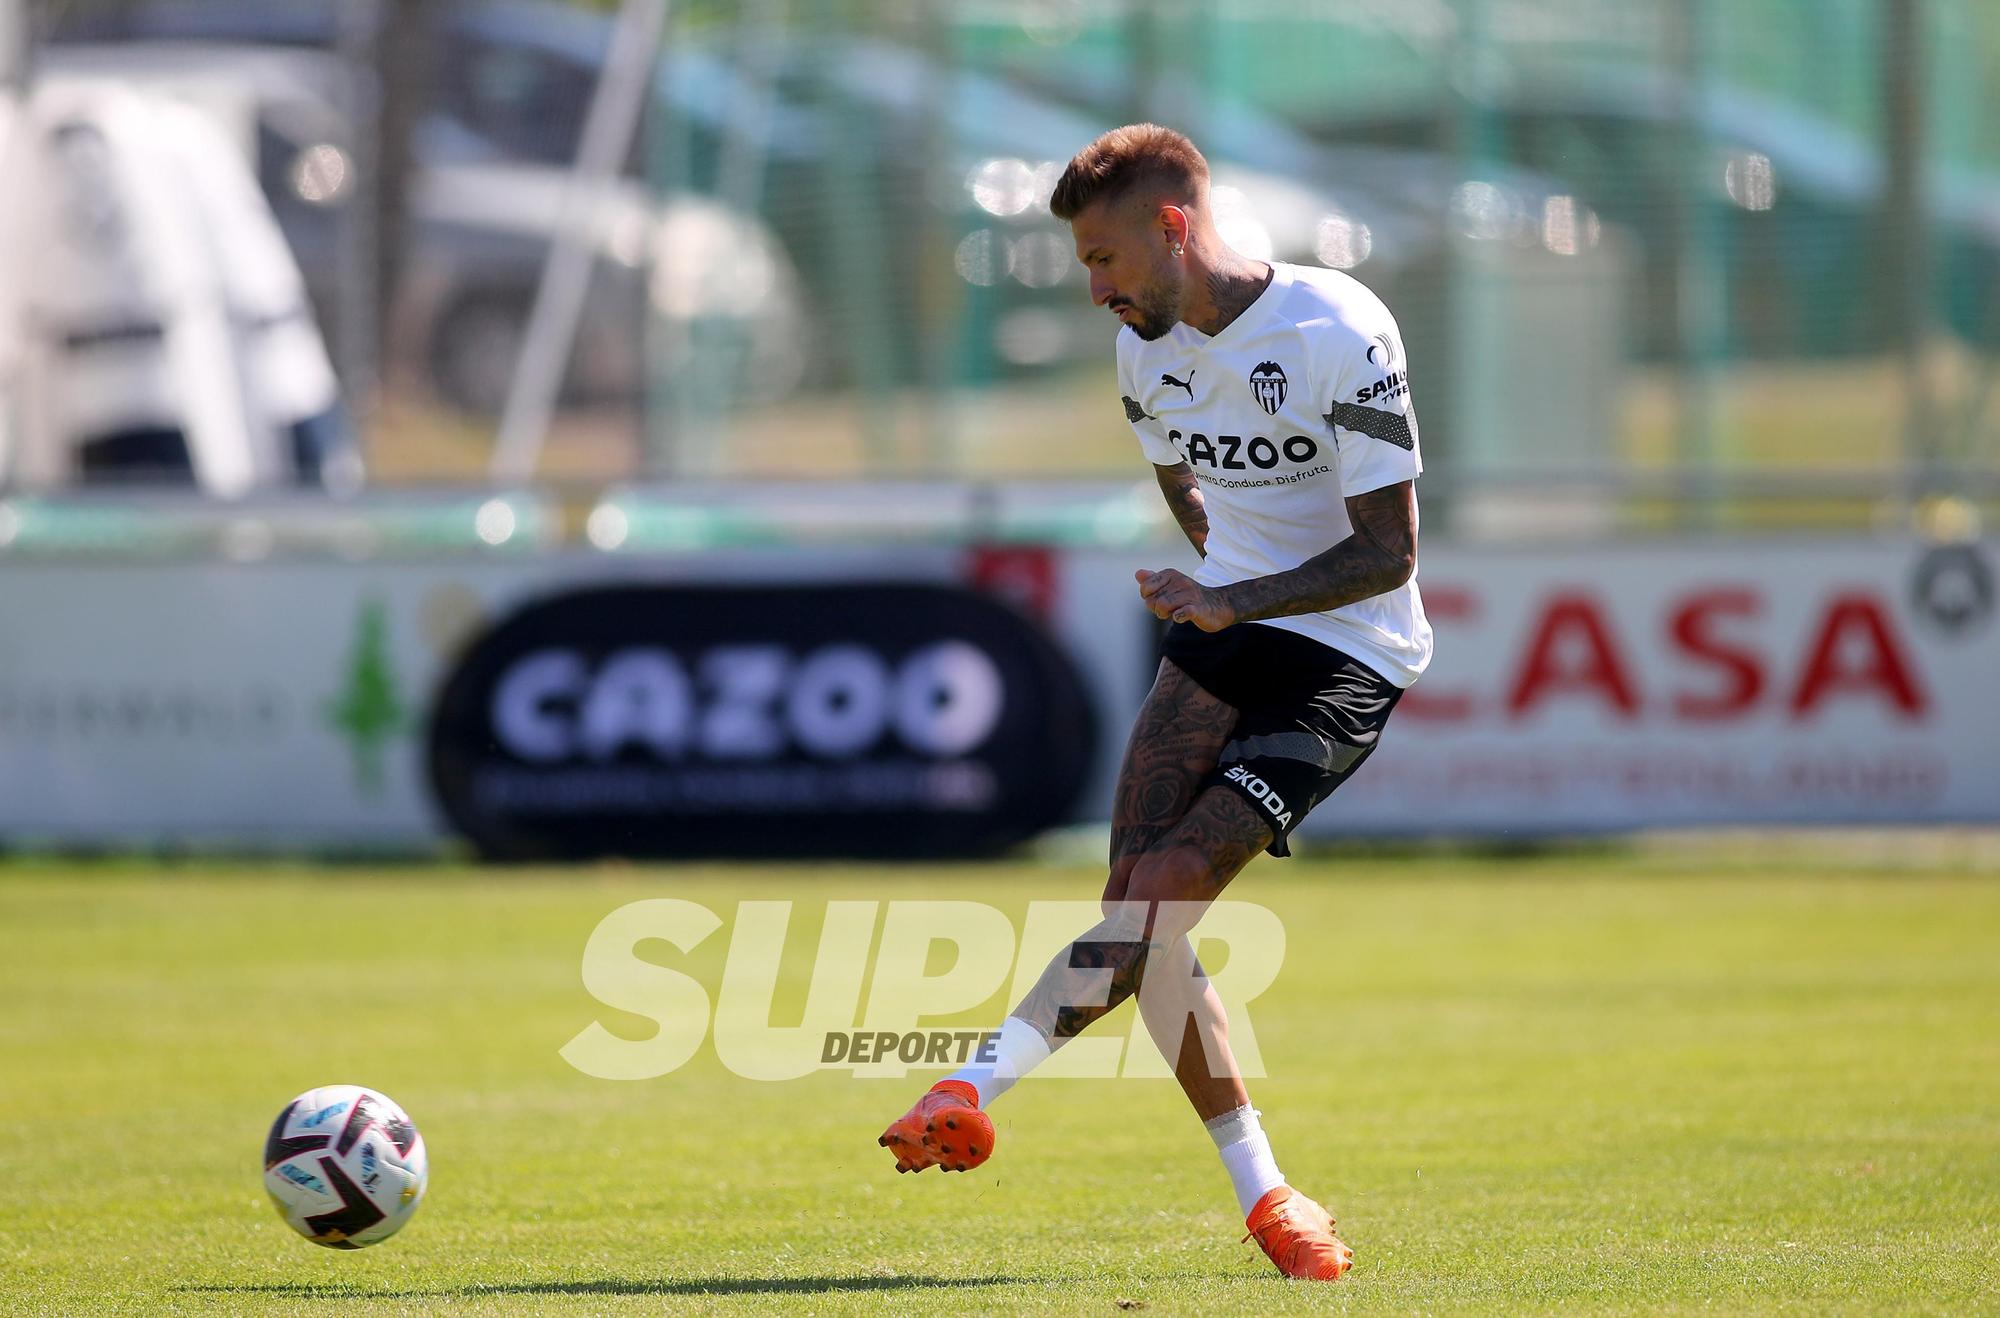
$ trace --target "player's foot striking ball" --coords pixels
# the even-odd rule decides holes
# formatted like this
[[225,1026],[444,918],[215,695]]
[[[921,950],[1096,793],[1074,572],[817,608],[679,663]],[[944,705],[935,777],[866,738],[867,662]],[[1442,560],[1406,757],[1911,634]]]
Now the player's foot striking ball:
[[1253,261],[1223,244],[1210,211],[1208,164],[1185,136],[1151,124],[1111,131],[1076,155],[1055,187],[1050,210],[1068,223],[1095,302],[1118,316],[1117,369],[1124,411],[1175,518],[1204,562],[1192,577],[1172,568],[1137,573],[1140,598],[1167,627],[1156,681],[1133,727],[1115,794],[1105,918],[1059,954],[1003,1024],[987,1061],[959,1070],[880,1137],[901,1170],[975,1167],[991,1153],[991,1126],[981,1110],[1071,1038],[1131,996],[1217,1149],[1251,1234],[1285,1276],[1335,1280],[1352,1262],[1325,1209],[1286,1185],[1230,1049],[1226,1014],[1187,937],[1203,910],[1260,851],[1284,857],[1297,824],[1368,759],[1399,699],[1430,662],[1433,639],[1416,584],[1419,441],[1400,332],[1382,301],[1344,272]]

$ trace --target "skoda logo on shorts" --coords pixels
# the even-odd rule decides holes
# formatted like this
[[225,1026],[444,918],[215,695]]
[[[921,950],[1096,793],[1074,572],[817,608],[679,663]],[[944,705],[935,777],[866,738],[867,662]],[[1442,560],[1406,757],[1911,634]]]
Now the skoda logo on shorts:
[[1249,384],[1254,397],[1267,414],[1275,415],[1283,405],[1287,392],[1287,379],[1281,367],[1276,362],[1266,361],[1257,365],[1249,375]]

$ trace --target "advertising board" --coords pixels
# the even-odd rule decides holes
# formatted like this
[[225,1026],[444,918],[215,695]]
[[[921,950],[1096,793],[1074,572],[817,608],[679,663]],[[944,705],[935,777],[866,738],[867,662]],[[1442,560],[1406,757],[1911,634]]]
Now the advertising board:
[[430,728],[431,779],[455,828],[494,858],[631,856],[958,856],[995,854],[1069,818],[1094,745],[1092,709],[1072,664],[1035,625],[1006,605],[957,586],[825,582],[814,586],[632,585],[575,589],[526,606],[480,638],[458,662],[443,688]]
[[[464,835],[496,854],[581,855],[534,780],[614,781],[631,797],[602,849],[639,855],[805,854],[810,833],[833,855],[983,853],[1050,823],[1104,818],[1125,734],[1154,673],[1157,629],[1131,586],[1134,567],[1186,566],[1186,549],[900,546],[699,551],[673,555],[552,554],[391,562],[7,562],[0,586],[0,844],[428,849]],[[1992,545],[1820,539],[1625,543],[1498,550],[1427,544],[1420,579],[1438,639],[1433,666],[1403,702],[1366,769],[1306,822],[1303,836],[1529,835],[1675,825],[1993,822],[2000,819],[2000,649]],[[467,793],[509,784],[535,827],[471,813]],[[998,688],[1007,711],[969,751],[949,734]],[[527,678],[500,668],[544,652],[539,702],[520,705]],[[433,726],[487,737],[478,754],[434,750]],[[578,755],[534,761],[536,735],[572,736]],[[765,814],[750,808],[758,792],[798,798]],[[746,747],[776,746],[762,779]],[[607,824],[572,806],[570,825]]]

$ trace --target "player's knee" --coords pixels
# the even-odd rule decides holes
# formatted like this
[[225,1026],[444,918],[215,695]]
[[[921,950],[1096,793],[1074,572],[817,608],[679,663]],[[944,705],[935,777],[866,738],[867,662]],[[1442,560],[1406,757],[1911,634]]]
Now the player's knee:
[[1114,863],[1101,897],[1101,911],[1108,917],[1114,914],[1119,905],[1125,900],[1133,872],[1141,857],[1125,857]]
[[1207,867],[1197,856],[1185,851],[1167,851],[1145,855],[1134,869],[1124,891],[1124,904],[1143,903],[1152,908],[1149,933],[1156,939],[1182,936],[1192,929],[1210,895],[1212,879]]
[[1170,848],[1145,854],[1133,869],[1124,892],[1128,899],[1152,902],[1166,901],[1183,902],[1204,899],[1212,885],[1212,877],[1206,863],[1190,849]]

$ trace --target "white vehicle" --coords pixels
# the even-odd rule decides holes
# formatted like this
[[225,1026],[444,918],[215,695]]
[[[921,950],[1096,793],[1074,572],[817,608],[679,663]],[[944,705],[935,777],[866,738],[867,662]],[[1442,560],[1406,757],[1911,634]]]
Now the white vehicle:
[[0,202],[0,483],[29,490],[148,479],[187,484],[224,498],[323,480],[334,489],[358,486],[361,470],[341,410],[338,386],[296,263],[237,145],[213,113],[109,79],[58,75],[40,80],[0,126],[0,164],[11,183]]
[[[419,125],[401,243],[402,275],[388,311],[383,360],[427,382],[443,400],[473,414],[497,413],[505,400],[539,279],[566,209],[586,229],[596,262],[564,387],[570,401],[630,402],[645,393],[647,324],[660,328],[663,352],[707,354],[694,363],[675,360],[676,375],[714,375],[738,398],[761,400],[789,394],[812,363],[815,349],[798,274],[781,244],[758,218],[694,194],[659,196],[635,178],[600,185],[578,198],[570,164],[510,157],[462,126],[434,116]],[[341,233],[356,217],[347,68],[324,51],[238,43],[165,40],[52,45],[38,53],[38,67],[66,76],[107,79],[201,104],[229,126],[304,274],[324,330],[332,336],[340,313]]]

